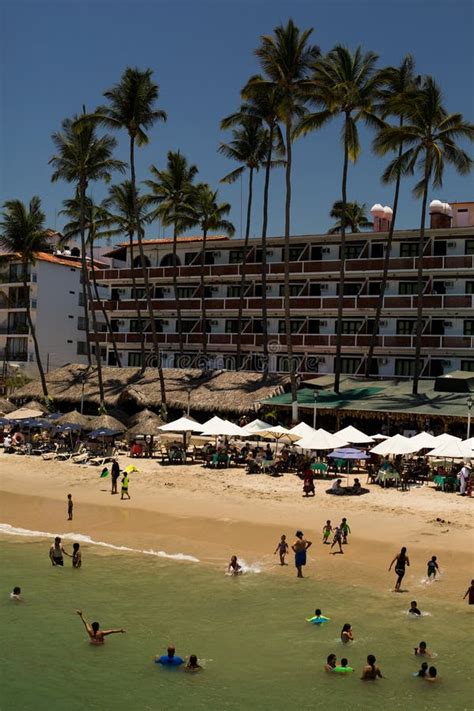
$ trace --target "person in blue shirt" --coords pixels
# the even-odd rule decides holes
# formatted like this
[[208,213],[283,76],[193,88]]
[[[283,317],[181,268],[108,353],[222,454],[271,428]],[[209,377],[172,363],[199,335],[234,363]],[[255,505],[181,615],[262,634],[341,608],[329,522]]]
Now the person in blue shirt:
[[164,666],[179,666],[184,663],[184,659],[176,655],[175,654],[175,647],[170,645],[167,649],[167,655],[157,656],[155,659],[155,663],[160,664]]

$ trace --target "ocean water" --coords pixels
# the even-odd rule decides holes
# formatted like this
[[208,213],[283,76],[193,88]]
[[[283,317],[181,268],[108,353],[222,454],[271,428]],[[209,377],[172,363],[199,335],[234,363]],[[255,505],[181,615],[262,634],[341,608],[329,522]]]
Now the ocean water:
[[[291,707],[301,709],[411,709],[437,711],[474,709],[471,654],[473,610],[466,606],[451,605],[441,599],[428,602],[423,619],[410,619],[405,613],[412,595],[381,594],[349,584],[338,587],[313,577],[300,581],[287,575],[267,574],[258,561],[253,561],[249,573],[232,579],[219,570],[192,560],[110,549],[83,543],[83,569],[73,571],[67,558],[64,569],[51,567],[48,557],[49,539],[29,538],[26,531],[23,536],[1,535],[0,549],[0,711],[42,711],[204,709],[208,710],[259,709],[277,711]],[[179,655],[197,654],[205,670],[198,674],[187,674],[179,669],[163,669],[153,663],[154,655],[164,653],[168,643],[175,643]],[[432,685],[412,676],[423,661],[413,656],[413,649],[423,639],[435,653],[440,682]],[[128,634],[109,636],[102,648],[90,646],[76,609],[82,609],[89,621],[98,620],[103,628],[124,626]],[[323,673],[323,663],[330,652],[346,657],[357,672],[349,676]],[[386,679],[365,683],[359,680],[361,667],[369,653],[374,653]],[[319,606],[331,621],[319,628],[304,621]],[[351,622],[356,642],[343,646],[338,639],[343,623]],[[26,603],[14,603],[8,596],[15,584],[22,587]],[[425,607],[421,588],[415,595],[421,609]]]

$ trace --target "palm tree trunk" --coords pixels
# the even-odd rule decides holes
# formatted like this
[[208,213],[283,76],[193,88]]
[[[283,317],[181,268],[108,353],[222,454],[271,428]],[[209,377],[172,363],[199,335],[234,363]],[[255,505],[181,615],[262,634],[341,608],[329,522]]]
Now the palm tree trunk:
[[[95,357],[96,361],[100,403],[99,408],[100,415],[105,411],[101,356],[100,341],[98,335],[98,327],[90,283],[88,268],[85,256],[85,252],[83,252],[83,261],[85,264],[85,269],[83,273],[83,279],[86,290],[87,298],[86,302],[89,306],[91,314],[94,337],[95,353]],[[87,185],[84,180],[80,182],[80,214],[81,236],[81,243],[83,243],[85,248],[85,205],[86,189]],[[89,331],[87,333],[89,337]]]
[[263,200],[263,215],[261,245],[262,253],[262,274],[261,278],[262,288],[262,328],[263,356],[263,373],[265,377],[268,373],[269,365],[268,334],[267,303],[267,256],[266,252],[267,238],[268,214],[269,192],[269,187],[273,144],[274,126],[272,122],[270,127],[269,138],[269,146],[266,164]]
[[346,114],[346,119],[344,149],[344,158],[342,182],[342,200],[340,262],[339,292],[338,297],[337,328],[336,347],[334,377],[334,391],[339,394],[340,388],[340,379],[342,367],[341,353],[342,351],[342,324],[344,297],[345,265],[345,254],[346,220],[347,190],[348,158],[347,127],[349,116],[350,115]]
[[112,345],[115,357],[118,367],[122,367],[120,357],[118,351],[114,333],[111,327],[111,323],[106,309],[105,309],[103,301],[100,297],[96,278],[94,264],[93,243],[92,239],[89,239],[90,262],[94,292],[96,301],[100,304],[101,311],[103,315],[106,324],[106,328],[111,340]]
[[254,168],[249,168],[249,175],[248,198],[247,207],[246,226],[241,277],[240,281],[239,302],[237,328],[236,369],[240,369],[242,365],[241,351],[242,347],[242,327],[244,300],[244,292],[247,268],[248,252],[249,239],[251,220],[251,216],[253,193],[253,178]]
[[293,348],[291,326],[290,297],[290,228],[291,206],[291,178],[292,156],[292,126],[291,119],[286,120],[286,142],[287,158],[285,179],[286,183],[285,218],[284,267],[284,301],[285,323],[285,333],[287,353],[289,365],[292,406],[292,421],[296,421],[298,409],[297,400],[297,386]]
[[146,295],[147,307],[149,317],[152,336],[153,349],[157,364],[158,374],[160,385],[161,401],[162,407],[166,409],[166,390],[161,358],[160,348],[159,348],[153,310],[148,272],[145,261],[145,257],[142,240],[143,237],[138,206],[136,190],[136,181],[134,151],[135,147],[135,139],[132,134],[130,137],[130,166],[133,204],[139,251]]
[[140,371],[142,375],[145,371],[146,365],[145,340],[144,323],[142,319],[141,311],[139,301],[137,295],[137,285],[134,270],[134,260],[133,239],[134,235],[131,231],[129,235],[130,257],[132,269],[132,282],[135,305],[139,325],[141,356],[141,366]]
[[[87,296],[87,289],[86,285],[87,275],[86,247],[85,240],[85,223],[84,206],[81,201],[80,228],[81,252],[82,289],[83,303],[84,314],[83,314],[85,331],[86,333],[86,351],[88,363],[88,367],[91,367],[92,363],[91,350],[89,338],[89,306]],[[79,186],[82,197],[83,187]]]
[[[377,339],[379,332],[380,320],[383,307],[388,278],[388,272],[390,260],[393,237],[397,214],[401,179],[399,172],[395,184],[392,218],[389,230],[384,258],[381,287],[376,309],[370,343],[367,358],[365,372],[365,377],[370,377],[372,362]],[[403,150],[403,144],[399,146],[398,157],[400,160]],[[400,127],[403,127],[403,117],[400,120]]]
[[23,274],[23,286],[26,296],[26,315],[30,333],[33,340],[36,362],[39,373],[44,399],[46,404],[48,403],[49,397],[47,385],[44,370],[41,359],[35,326],[32,320],[30,304],[30,289],[28,285],[27,273],[28,269],[28,262],[23,262],[22,268]]
[[421,354],[421,344],[423,321],[423,256],[426,214],[428,191],[428,185],[430,172],[429,155],[425,155],[425,167],[422,206],[419,239],[418,269],[417,272],[417,309],[415,352],[415,365],[412,392],[413,396],[418,394],[418,384],[422,369]]
[[205,269],[205,260],[207,236],[207,229],[203,229],[203,235],[201,255],[201,276],[200,281],[201,303],[201,314],[202,324],[201,328],[202,342],[202,349],[204,358],[207,357],[207,326],[206,309],[205,286],[205,281],[204,277]]
[[179,345],[179,352],[181,356],[183,352],[183,343],[182,320],[180,300],[178,292],[178,280],[177,275],[178,267],[176,263],[177,257],[177,237],[178,237],[176,224],[175,222],[173,233],[173,247],[172,251],[173,259],[173,288],[177,314],[177,325]]

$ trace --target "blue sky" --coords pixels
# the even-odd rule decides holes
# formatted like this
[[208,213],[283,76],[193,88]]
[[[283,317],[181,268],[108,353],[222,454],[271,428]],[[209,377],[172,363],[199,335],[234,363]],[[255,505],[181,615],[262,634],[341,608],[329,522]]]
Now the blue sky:
[[[411,0],[281,2],[277,0],[166,2],[117,2],[110,0],[87,2],[29,2],[4,0],[0,5],[0,99],[0,200],[16,197],[27,201],[34,193],[41,196],[50,226],[60,228],[64,220],[55,214],[74,190],[71,185],[50,182],[51,133],[59,128],[62,119],[80,111],[84,103],[91,111],[101,100],[103,91],[118,81],[125,66],[151,67],[160,89],[159,105],[168,113],[168,123],[158,125],[150,132],[150,146],[138,150],[137,178],[146,179],[151,163],[163,168],[168,149],[180,149],[200,170],[200,179],[217,186],[220,178],[236,166],[217,153],[219,142],[228,138],[218,127],[221,118],[239,107],[239,91],[248,77],[259,69],[253,53],[260,37],[291,16],[301,28],[314,27],[313,40],[325,52],[338,42],[353,47],[359,44],[380,54],[380,65],[397,64],[408,51],[416,57],[418,72],[433,74],[442,87],[448,111],[460,111],[473,120],[473,69],[474,4],[468,0],[435,1]],[[335,124],[296,143],[294,151],[292,234],[325,232],[330,224],[328,213],[332,202],[339,198],[342,161],[339,139],[340,124]],[[382,186],[379,177],[385,162],[370,154],[370,133],[362,130],[363,154],[355,166],[350,167],[348,197],[361,202],[391,204],[391,188]],[[282,171],[276,171],[272,179],[269,233],[276,235],[283,231],[284,183]],[[447,200],[473,199],[473,178],[459,178],[448,168],[443,189],[432,196]],[[399,227],[415,228],[418,224],[419,205],[410,195],[411,181],[402,190]],[[221,198],[232,203],[232,218],[239,236],[241,227],[241,190],[238,184],[220,187]],[[258,177],[252,235],[258,235],[261,228],[261,181]],[[127,160],[127,143],[121,136],[116,155]],[[103,198],[106,189],[100,183],[93,186],[94,199]],[[156,236],[159,228],[152,225],[147,236]]]

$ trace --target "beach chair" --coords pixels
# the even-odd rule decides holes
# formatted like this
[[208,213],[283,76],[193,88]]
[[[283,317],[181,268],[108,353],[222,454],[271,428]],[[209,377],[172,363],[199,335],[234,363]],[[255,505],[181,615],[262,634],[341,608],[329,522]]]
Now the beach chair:
[[89,459],[88,464],[94,466],[102,466],[112,461],[114,456],[114,447],[112,446],[107,448],[103,455],[94,456]]
[[81,454],[83,450],[84,446],[82,442],[77,442],[73,449],[71,450],[58,451],[56,455],[56,459],[62,461],[66,461],[71,459],[76,456]]

